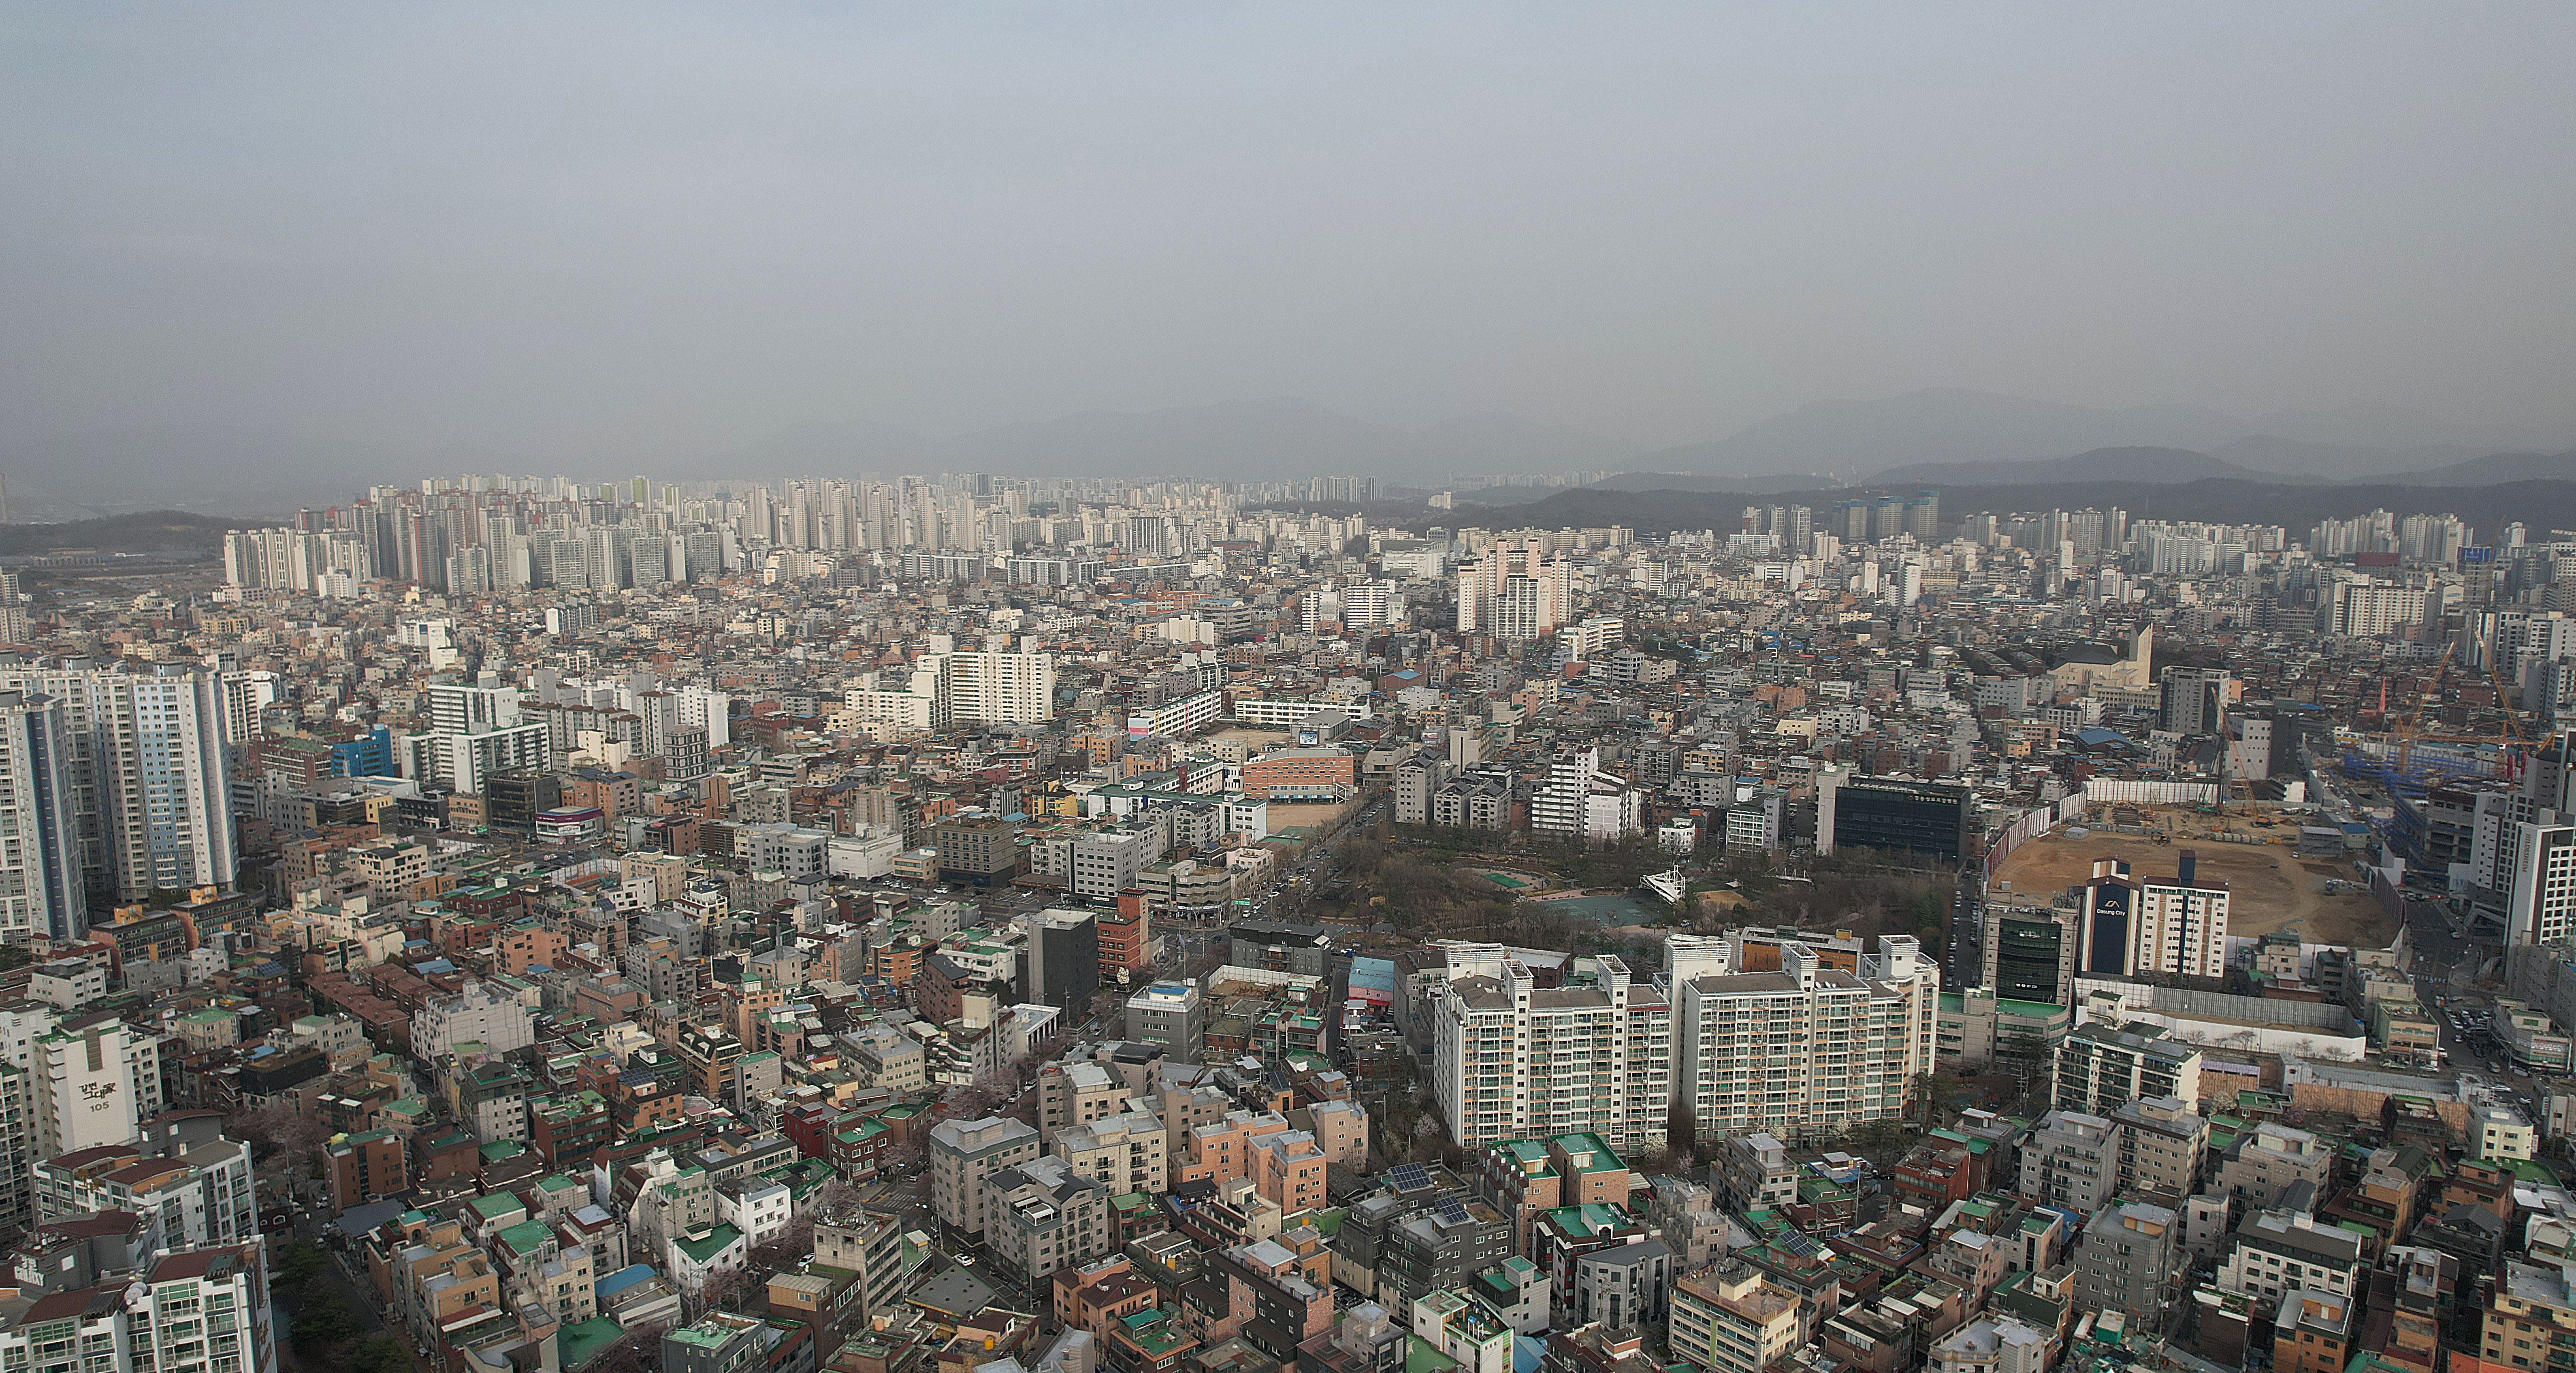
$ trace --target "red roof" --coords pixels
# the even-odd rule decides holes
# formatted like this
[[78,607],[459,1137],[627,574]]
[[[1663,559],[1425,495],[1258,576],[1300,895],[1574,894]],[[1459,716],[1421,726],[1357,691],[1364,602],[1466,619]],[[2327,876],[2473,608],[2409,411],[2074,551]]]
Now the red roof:
[[154,1264],[146,1281],[156,1283],[194,1277],[228,1277],[240,1260],[242,1251],[236,1248],[219,1247],[194,1250],[168,1255]]
[[101,1286],[48,1295],[36,1301],[18,1322],[20,1327],[102,1313],[123,1307],[122,1289]]

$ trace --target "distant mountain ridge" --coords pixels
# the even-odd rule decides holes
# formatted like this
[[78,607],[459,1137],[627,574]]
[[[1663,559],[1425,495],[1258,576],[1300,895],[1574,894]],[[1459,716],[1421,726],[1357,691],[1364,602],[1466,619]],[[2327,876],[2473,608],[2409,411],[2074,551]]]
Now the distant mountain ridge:
[[2261,472],[2224,461],[2206,452],[2162,447],[2105,447],[2065,457],[2012,462],[2006,461],[1931,463],[1900,467],[1875,474],[1872,485],[1915,484],[1998,484],[2024,482],[2130,481],[2134,482],[2179,483],[2211,479],[2232,479],[2273,482],[2315,480]]
[[2273,479],[2288,474],[2345,481],[2425,469],[2527,445],[2527,435],[2485,433],[2390,407],[2354,407],[2322,412],[2284,412],[2247,418],[2200,406],[2176,405],[2094,408],[1946,387],[1867,400],[1823,400],[1749,426],[1724,439],[1648,452],[1634,470],[1760,480],[1765,487],[1780,473],[1816,473],[1819,486],[1882,480],[1952,464],[2015,464],[2116,449],[2158,448],[2209,456]]
[[2529,481],[2576,481],[2576,450],[2551,454],[2518,452],[2493,454],[2423,471],[2389,474],[2371,480],[2387,484],[2435,486],[2480,486]]

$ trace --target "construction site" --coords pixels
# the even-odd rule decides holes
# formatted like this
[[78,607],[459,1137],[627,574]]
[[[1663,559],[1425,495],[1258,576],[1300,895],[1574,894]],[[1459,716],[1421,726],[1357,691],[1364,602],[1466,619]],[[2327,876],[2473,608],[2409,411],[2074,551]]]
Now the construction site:
[[2454,638],[2423,677],[2382,675],[2375,707],[2358,712],[2359,729],[2342,733],[2342,775],[2368,788],[2419,802],[2432,787],[2463,778],[2498,778],[2514,776],[2524,747],[2536,742],[2513,705],[2513,694],[2492,658],[2482,671],[2454,666],[2459,642]]
[[2228,932],[2246,937],[2287,931],[2305,942],[2384,948],[2398,932],[2347,856],[2299,852],[2300,818],[2274,809],[2220,813],[2201,807],[2101,805],[2090,808],[2086,824],[2063,826],[2021,844],[1990,877],[1991,899],[2044,902],[2089,878],[2097,859],[2121,859],[2140,877],[2171,877],[2182,848],[2195,852],[2199,882],[2223,884],[2230,893]]

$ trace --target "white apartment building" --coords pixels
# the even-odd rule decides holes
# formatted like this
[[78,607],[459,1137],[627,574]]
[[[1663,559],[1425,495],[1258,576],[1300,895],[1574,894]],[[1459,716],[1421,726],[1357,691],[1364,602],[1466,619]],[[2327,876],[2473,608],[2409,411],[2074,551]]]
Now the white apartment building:
[[1054,718],[1057,670],[1053,655],[1041,652],[962,651],[947,655],[948,717],[955,723],[1009,724],[1045,721]]
[[37,1155],[47,1159],[94,1146],[123,1144],[136,1138],[142,1116],[126,1025],[112,1021],[73,1034],[55,1028],[31,1041],[30,1091]]
[[953,1231],[972,1239],[981,1240],[999,1219],[989,1183],[994,1175],[1032,1161],[1039,1156],[1039,1133],[1021,1121],[996,1117],[944,1121],[932,1128],[927,1154],[934,1214]]
[[845,692],[844,705],[861,723],[886,725],[897,731],[926,731],[946,724],[946,700],[942,673],[936,666],[889,669],[869,675],[867,680]]
[[2407,625],[2422,623],[2428,612],[2428,593],[2426,589],[2379,582],[2342,580],[2333,583],[2323,592],[2319,628],[2321,633],[2359,637],[2380,637]]
[[485,982],[467,982],[456,994],[430,997],[414,1015],[412,1041],[415,1053],[427,1058],[455,1052],[456,1043],[479,1041],[490,1054],[504,1055],[534,1044],[532,1011],[514,996]]
[[435,682],[426,688],[431,726],[434,731],[461,734],[481,732],[518,725],[521,721],[520,695],[516,688],[484,687]]
[[88,892],[113,892],[121,900],[141,899],[153,890],[231,884],[238,860],[225,747],[227,739],[220,682],[212,674],[166,666],[154,673],[0,669],[0,690],[47,696],[61,702],[62,774]]
[[1135,1193],[1159,1194],[1168,1190],[1169,1135],[1161,1118],[1148,1110],[1128,1110],[1067,1128],[1054,1136],[1053,1154],[1064,1161],[1072,1173],[1097,1181],[1112,1195]]
[[1633,978],[1624,962],[1613,956],[1577,959],[1564,988],[1541,990],[1526,965],[1499,944],[1461,944],[1446,948],[1447,973],[1433,1000],[1434,1089],[1455,1140],[1469,1147],[1509,1139],[1594,1131],[1618,1151],[1652,1146],[1660,1141],[1668,1108],[1672,1042],[1670,1005],[1650,981]]
[[2576,931],[2576,825],[2524,823],[2514,827],[2518,837],[2506,900],[2506,945],[2542,945],[2569,939]]
[[1548,776],[1531,794],[1529,805],[1531,831],[1563,838],[1610,840],[1638,831],[1642,826],[1642,796],[1620,779],[1599,771],[1597,748],[1562,751],[1551,758]]
[[431,784],[442,784],[457,792],[479,795],[485,790],[485,781],[492,773],[546,767],[551,761],[551,729],[543,722],[508,725],[477,733],[434,732],[405,736],[399,743],[399,761],[404,777]]
[[97,1373],[145,1368],[160,1373],[268,1373],[276,1367],[267,1285],[256,1246],[227,1246],[159,1255],[130,1283],[83,1292],[57,1293],[12,1320],[0,1334],[0,1365],[49,1373]]
[[2230,893],[2222,886],[2198,883],[2191,872],[2191,859],[2186,854],[2183,875],[2173,882],[2141,881],[2133,963],[2136,972],[2157,972],[2180,976],[2219,978],[2225,977]]
[[34,692],[0,689],[0,832],[17,837],[0,848],[0,937],[22,945],[31,934],[76,941],[87,931],[87,883],[66,755],[65,712],[61,701]]
[[1667,970],[1672,996],[1675,1092],[1690,1105],[1703,1138],[1761,1131],[1790,1141],[1835,1136],[1862,1122],[1900,1117],[1914,1077],[1934,1071],[1939,968],[1910,936],[1881,936],[1877,953],[1857,956],[1857,973],[1827,966],[1817,950],[1802,942],[1779,942],[1738,931],[1718,940],[1668,940]]

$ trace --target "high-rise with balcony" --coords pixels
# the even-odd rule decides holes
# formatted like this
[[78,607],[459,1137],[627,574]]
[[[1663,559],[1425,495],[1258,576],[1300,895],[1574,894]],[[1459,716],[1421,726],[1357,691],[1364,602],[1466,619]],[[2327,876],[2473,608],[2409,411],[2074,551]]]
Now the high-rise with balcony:
[[150,674],[116,671],[0,668],[0,690],[59,700],[63,777],[87,890],[133,901],[155,890],[231,884],[238,860],[225,751],[226,735],[220,685],[210,673],[165,665]]
[[1670,1002],[1651,982],[1636,978],[1616,956],[1576,959],[1564,987],[1543,989],[1522,960],[1497,944],[1462,944],[1446,948],[1446,976],[1434,999],[1434,1086],[1455,1140],[1469,1148],[1502,1140],[1593,1132],[1617,1151],[1652,1147],[1662,1137],[1668,1101],[1672,1047]]
[[21,690],[0,690],[0,831],[16,838],[0,848],[0,939],[22,944],[32,934],[77,941],[87,930],[87,891],[79,832],[72,809],[72,783],[67,764],[64,707],[58,699]]
[[2057,1046],[2054,1069],[2054,1107],[2109,1117],[2130,1101],[2151,1097],[2171,1097],[2187,1109],[2197,1106],[2202,1053],[2197,1047],[2154,1033],[2142,1033],[2096,1022],[2078,1026]]
[[1667,978],[1672,989],[1675,1095],[1689,1107],[1702,1139],[1761,1132],[1786,1140],[1829,1138],[1863,1122],[1899,1117],[1915,1076],[1933,1072],[1940,972],[1911,936],[1882,936],[1875,954],[1833,949],[1754,931],[1737,931],[1719,939],[1674,938],[1667,942]]
[[948,655],[945,661],[947,680],[947,718],[955,723],[1012,724],[1042,722],[1053,718],[1057,669],[1052,655],[1042,652],[961,651]]

